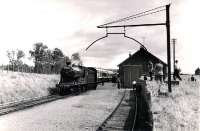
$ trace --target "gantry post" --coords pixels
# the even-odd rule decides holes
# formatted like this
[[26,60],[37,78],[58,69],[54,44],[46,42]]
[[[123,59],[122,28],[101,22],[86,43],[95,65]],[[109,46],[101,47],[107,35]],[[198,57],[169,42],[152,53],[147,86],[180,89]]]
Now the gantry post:
[[167,37],[167,56],[168,70],[168,91],[171,92],[172,92],[171,85],[171,56],[170,51],[171,53],[170,48],[170,12],[169,7],[170,9],[170,4],[168,5],[166,5],[166,23]]

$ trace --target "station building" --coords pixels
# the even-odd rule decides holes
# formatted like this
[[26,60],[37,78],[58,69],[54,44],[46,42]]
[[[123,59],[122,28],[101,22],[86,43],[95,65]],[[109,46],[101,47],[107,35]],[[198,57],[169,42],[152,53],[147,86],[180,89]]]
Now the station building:
[[136,80],[140,77],[144,75],[149,76],[148,63],[150,60],[153,64],[154,67],[157,62],[158,64],[160,60],[163,65],[163,70],[165,77],[167,74],[167,64],[157,57],[145,49],[141,47],[138,51],[136,51],[133,55],[129,54],[129,57],[122,62],[118,65],[119,69],[119,73],[122,86],[123,89],[123,87],[126,88],[132,86],[132,81]]

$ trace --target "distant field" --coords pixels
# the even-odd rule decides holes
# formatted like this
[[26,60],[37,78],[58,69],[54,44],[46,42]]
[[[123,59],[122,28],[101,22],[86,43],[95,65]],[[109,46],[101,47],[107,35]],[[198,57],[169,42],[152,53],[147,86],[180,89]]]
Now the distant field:
[[48,89],[49,87],[53,87],[59,80],[59,75],[48,75],[42,74],[28,73],[14,72],[0,71],[0,104],[2,104],[15,101],[19,101],[25,99],[29,99],[37,97],[46,96],[49,94]]

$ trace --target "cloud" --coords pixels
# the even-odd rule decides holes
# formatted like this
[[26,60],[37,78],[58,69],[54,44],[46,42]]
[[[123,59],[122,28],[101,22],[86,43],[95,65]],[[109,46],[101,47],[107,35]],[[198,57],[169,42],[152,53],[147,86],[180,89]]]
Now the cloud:
[[[130,15],[143,11],[146,9],[150,9],[157,6],[159,4],[154,2],[149,2],[145,0],[139,1],[126,1],[128,2],[111,0],[105,1],[96,1],[92,0],[84,1],[79,0],[77,1],[72,1],[71,4],[76,7],[77,10],[80,14],[83,19],[80,23],[81,27],[79,28],[81,29],[76,31],[72,34],[66,39],[76,39],[76,41],[83,41],[78,44],[72,42],[74,46],[76,45],[82,48],[86,47],[94,41],[99,38],[105,35],[105,30],[96,28],[97,25]],[[113,59],[121,54],[128,54],[129,51],[134,52],[139,48],[138,44],[121,36],[110,36],[106,38],[95,43],[84,55],[84,57],[102,59],[108,63],[112,63]],[[165,42],[164,35],[162,31],[151,28],[135,28],[131,31],[127,31],[127,35],[136,39],[142,42],[145,36],[145,46],[151,51],[157,54],[163,53],[161,52],[166,52],[165,46],[162,45],[166,43]],[[134,22],[136,22],[142,23],[158,21],[163,18],[152,16],[154,18],[146,18]],[[165,26],[164,29],[165,31]]]
[[[115,66],[115,64],[124,60],[130,51],[133,53],[139,48],[138,44],[128,39],[124,39],[122,35],[112,35],[95,43],[86,53],[84,49],[95,40],[105,35],[105,30],[96,28],[96,26],[121,18],[163,5],[167,4],[170,0],[155,0],[151,1],[147,0],[93,0],[89,0],[85,1],[81,0],[42,0],[44,1],[36,0],[18,0],[17,2],[13,0],[8,0],[9,1],[2,2],[0,6],[0,14],[2,19],[0,22],[0,36],[1,34],[0,43],[2,43],[1,52],[5,52],[7,48],[14,47],[29,50],[32,48],[32,44],[36,42],[42,42],[52,48],[58,47],[62,49],[66,55],[70,56],[73,52],[82,51],[82,55],[86,61],[86,64],[90,66],[100,65]],[[192,44],[196,42],[198,37],[197,34],[190,38],[189,35],[193,34],[193,30],[189,28],[191,27],[195,28],[198,23],[195,16],[189,14],[196,14],[190,9],[194,7],[197,11],[199,3],[194,3],[184,0],[172,0],[172,4],[170,8],[171,18],[171,38],[177,38],[179,43],[176,48],[177,50],[177,57],[180,57],[183,61],[184,68],[191,70],[187,65],[189,57],[194,57],[191,50],[189,53],[188,49],[195,50],[196,45]],[[166,26],[161,26],[159,27],[147,27],[127,28],[126,31],[127,35],[136,39],[143,43],[149,51],[159,57],[166,59]],[[165,12],[163,12],[158,14],[125,22],[119,23],[117,24],[129,24],[150,23],[165,22]],[[188,54],[188,56],[184,57],[184,53]],[[188,42],[193,45],[188,46]],[[15,3],[10,5],[12,1]],[[123,28],[118,30],[123,31]],[[193,62],[193,65],[198,65]],[[114,30],[108,30],[111,32]],[[196,22],[193,24],[189,23]]]

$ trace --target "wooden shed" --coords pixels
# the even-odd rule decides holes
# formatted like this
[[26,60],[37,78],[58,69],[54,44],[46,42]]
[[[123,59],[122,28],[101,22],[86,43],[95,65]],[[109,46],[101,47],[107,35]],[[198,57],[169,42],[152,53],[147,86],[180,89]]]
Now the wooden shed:
[[200,75],[200,68],[197,68],[195,71],[195,75]]
[[132,85],[132,81],[137,80],[140,76],[145,75],[149,75],[148,67],[148,63],[150,60],[153,64],[153,66],[160,61],[163,65],[163,71],[165,76],[167,72],[167,64],[154,55],[150,53],[150,52],[143,48],[140,48],[137,52],[132,55],[129,55],[129,57],[118,65],[119,67],[119,73],[122,86],[122,87],[126,88],[130,88]]

